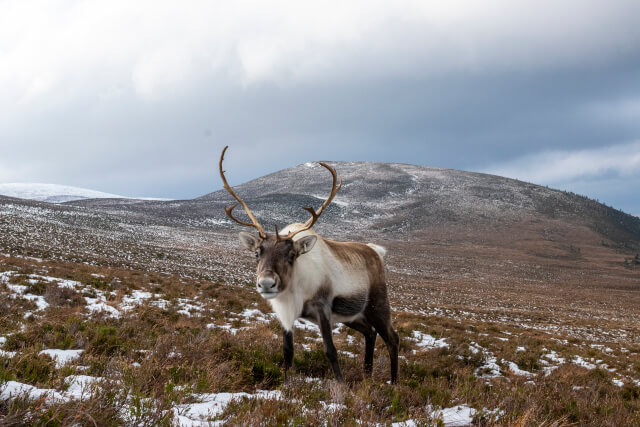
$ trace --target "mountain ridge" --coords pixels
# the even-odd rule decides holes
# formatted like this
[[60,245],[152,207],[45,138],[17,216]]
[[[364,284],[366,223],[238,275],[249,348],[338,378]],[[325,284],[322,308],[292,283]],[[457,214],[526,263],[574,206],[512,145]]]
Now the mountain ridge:
[[[466,280],[467,275],[490,276],[499,281],[510,276],[509,267],[513,262],[526,268],[517,267],[526,279],[551,271],[563,280],[574,280],[586,272],[605,281],[609,270],[627,274],[625,260],[640,254],[640,219],[581,196],[492,175],[409,165],[331,162],[343,178],[343,188],[313,227],[324,238],[341,241],[366,241],[387,247],[394,271],[421,271],[426,258],[431,268],[444,262],[438,277]],[[180,271],[193,276],[231,274],[239,280],[252,280],[249,266],[239,275],[235,268],[240,259],[249,263],[237,242],[236,232],[250,230],[230,220],[223,209],[235,201],[224,189],[194,200],[150,201],[126,199],[95,199],[56,204],[0,196],[0,242],[5,253],[18,253],[41,258],[56,257],[72,261],[95,262],[174,272]],[[234,187],[268,233],[289,223],[305,221],[309,215],[302,206],[319,207],[331,190],[331,174],[319,165],[303,164]],[[247,219],[240,207],[235,215]],[[487,267],[492,265],[499,265],[499,273]]]
[[[482,173],[396,163],[354,162],[340,162],[327,161],[342,176],[343,186],[316,226],[319,231],[342,235],[346,233],[408,233],[433,229],[434,227],[465,226],[470,227],[481,224],[513,224],[525,222],[556,221],[587,226],[615,244],[640,247],[640,218],[625,213],[583,196],[513,179]],[[303,206],[318,207],[329,194],[331,183],[331,174],[317,163],[307,162],[233,186],[266,229],[306,220],[308,213],[302,210]],[[237,225],[226,217],[223,208],[236,201],[222,188],[194,199],[168,202],[108,199],[75,201],[67,204],[115,212],[126,212],[174,223],[187,223],[202,227],[214,226],[236,230]],[[244,217],[242,209],[237,207],[237,216]]]

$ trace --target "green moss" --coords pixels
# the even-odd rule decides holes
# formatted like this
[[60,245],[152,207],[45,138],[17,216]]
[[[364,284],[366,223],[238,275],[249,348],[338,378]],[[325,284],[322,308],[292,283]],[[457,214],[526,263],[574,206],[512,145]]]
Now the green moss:
[[209,382],[206,372],[202,371],[203,372],[200,372],[195,385],[195,391],[199,393],[202,393],[207,391],[211,388],[211,384]]
[[43,340],[46,345],[51,348],[67,349],[72,347],[74,343],[74,337],[69,334],[68,328],[64,325],[56,325],[44,324],[42,327],[43,336]]

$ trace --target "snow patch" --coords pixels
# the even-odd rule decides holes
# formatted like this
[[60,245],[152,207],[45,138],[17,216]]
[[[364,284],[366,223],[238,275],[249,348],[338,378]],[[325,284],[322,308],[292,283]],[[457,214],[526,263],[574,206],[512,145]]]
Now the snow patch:
[[268,315],[264,313],[257,309],[246,309],[238,315],[243,318],[247,322],[252,322],[256,321],[262,323],[269,323],[273,317],[274,319],[276,315],[270,314]]
[[138,290],[133,290],[131,295],[126,295],[124,296],[120,305],[120,309],[123,311],[129,311],[138,306],[143,304],[147,300],[152,298],[153,294],[150,292]]
[[412,331],[412,338],[416,343],[417,346],[424,349],[443,348],[448,348],[449,344],[445,342],[445,338],[437,339],[428,334],[417,331]]
[[[441,421],[443,425],[448,427],[467,426],[471,424],[473,420],[473,418],[477,411],[476,409],[463,405],[459,405],[453,407],[432,411],[431,416],[434,421]],[[416,427],[424,424],[424,421],[406,420],[408,421],[392,423],[392,427]]]
[[24,299],[29,300],[35,303],[37,307],[37,311],[46,309],[49,305],[46,301],[43,296],[26,293],[27,287],[23,285],[5,284],[8,289],[13,292],[14,295],[11,296],[14,298],[19,296]]
[[271,391],[260,390],[253,394],[241,392],[233,393],[223,393],[201,394],[193,395],[201,402],[189,404],[181,404],[174,407],[174,421],[177,426],[192,426],[215,425],[223,424],[224,420],[214,424],[209,421],[223,413],[226,407],[234,400],[238,400],[244,398],[252,399],[253,398],[261,399],[282,400],[282,394],[279,390]]
[[117,309],[107,304],[104,296],[99,296],[101,297],[95,298],[85,297],[87,304],[86,308],[89,310],[90,314],[103,312],[110,316],[110,317],[119,318],[121,314]]
[[10,351],[0,350],[0,357],[13,358],[16,354],[16,352],[12,351]]
[[52,389],[41,389],[28,384],[24,384],[16,381],[8,381],[0,386],[0,400],[9,400],[23,395],[27,400],[35,400],[43,398],[61,402],[68,400],[64,395]]
[[577,365],[585,368],[589,370],[592,370],[596,368],[596,365],[592,363],[588,362],[580,356],[576,355],[575,355],[572,360],[573,363]]
[[444,425],[449,427],[460,426],[467,426],[471,423],[476,412],[476,410],[465,405],[461,405],[443,409],[433,413],[433,419],[441,419]]
[[51,389],[42,389],[31,385],[9,380],[0,386],[0,400],[9,400],[21,396],[29,400],[45,399],[52,403],[63,403],[74,399],[81,400],[89,398],[94,385],[102,380],[101,378],[92,377],[84,375],[73,375],[65,378],[65,383],[69,386],[67,391],[61,392]]
[[476,369],[473,373],[480,378],[495,378],[501,376],[500,368],[497,363],[497,359],[492,353],[488,353],[484,364]]
[[60,369],[61,368],[68,363],[77,359],[81,356],[83,350],[72,350],[50,349],[39,351],[39,355],[46,355],[50,357],[55,360],[56,364],[56,368]]
[[529,377],[533,375],[532,373],[524,370],[520,369],[516,363],[511,361],[506,362],[506,361],[503,360],[503,364],[505,362],[508,364],[508,368],[512,373],[516,375]]
[[71,398],[78,400],[84,400],[89,398],[101,380],[101,378],[93,377],[85,375],[72,375],[65,378],[65,383],[69,386],[65,393]]
[[294,326],[299,329],[303,330],[314,331],[319,334],[321,334],[319,327],[314,323],[305,319],[298,319],[294,322]]

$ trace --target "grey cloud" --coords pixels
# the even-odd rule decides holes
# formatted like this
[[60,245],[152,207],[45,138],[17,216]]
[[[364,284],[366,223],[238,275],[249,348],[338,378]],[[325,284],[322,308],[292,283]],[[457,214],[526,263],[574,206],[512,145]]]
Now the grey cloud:
[[[22,101],[12,106],[0,100],[0,144],[0,181],[43,181],[86,187],[117,194],[180,198],[195,197],[221,187],[215,166],[222,146],[231,145],[227,162],[230,182],[237,183],[304,162],[321,159],[391,161],[479,171],[544,151],[587,149],[635,141],[640,135],[640,124],[632,101],[640,99],[640,30],[634,21],[640,9],[636,2],[537,2],[512,16],[505,16],[512,6],[496,2],[503,10],[479,10],[477,19],[468,12],[458,14],[444,2],[435,2],[432,10],[395,10],[376,4],[371,18],[359,17],[355,10],[338,10],[335,19],[345,18],[333,28],[302,28],[304,23],[289,22],[284,11],[269,12],[269,18],[282,26],[268,26],[249,31],[257,19],[236,11],[242,24],[231,23],[215,36],[215,16],[210,24],[180,9],[173,33],[164,34],[151,23],[142,30],[140,46],[114,33],[114,46],[100,39],[95,52],[80,47],[70,64],[49,56],[53,84],[29,99],[8,88],[14,71],[0,71],[0,92]],[[28,61],[15,50],[15,68],[27,64],[46,71],[35,51]],[[633,206],[628,196],[615,196],[619,207]],[[25,81],[39,74],[29,68]],[[162,19],[173,22],[168,10]],[[27,40],[19,46],[29,51]]]

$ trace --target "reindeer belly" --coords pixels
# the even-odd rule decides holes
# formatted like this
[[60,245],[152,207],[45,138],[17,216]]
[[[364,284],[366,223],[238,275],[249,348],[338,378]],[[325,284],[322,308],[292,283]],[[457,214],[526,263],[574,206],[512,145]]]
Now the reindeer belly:
[[360,293],[362,294],[357,294],[345,296],[337,296],[333,298],[331,308],[333,322],[347,322],[352,321],[359,316],[364,310],[368,301],[368,297],[366,293]]
[[325,304],[330,305],[331,311],[331,323],[342,323],[352,321],[360,317],[365,309],[368,302],[368,296],[365,292],[348,295],[342,295],[323,299],[315,299],[307,301],[304,305],[301,315],[301,317],[311,321],[317,324],[318,320],[315,315],[316,309],[312,308],[314,304]]
[[359,294],[361,295],[345,296],[337,296],[333,299],[332,304],[332,313],[335,315],[348,316],[352,316],[357,314],[363,311],[366,305],[367,301],[367,294]]

